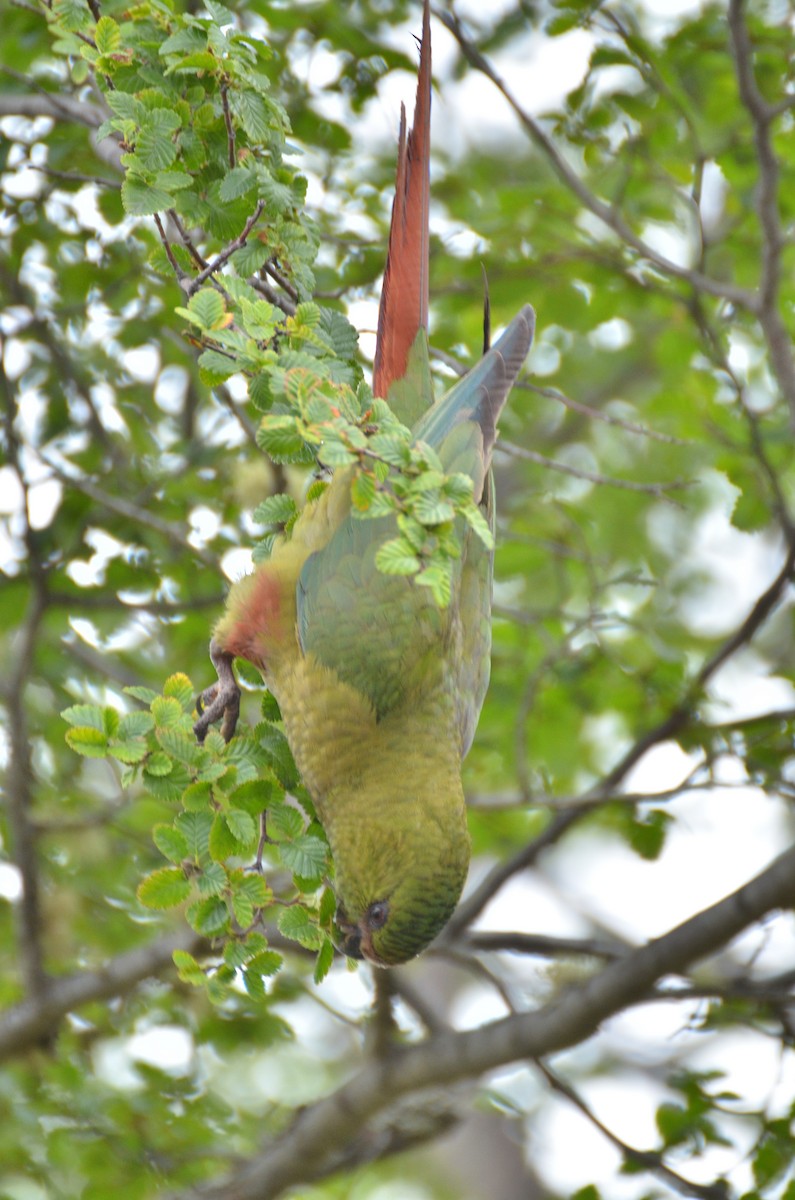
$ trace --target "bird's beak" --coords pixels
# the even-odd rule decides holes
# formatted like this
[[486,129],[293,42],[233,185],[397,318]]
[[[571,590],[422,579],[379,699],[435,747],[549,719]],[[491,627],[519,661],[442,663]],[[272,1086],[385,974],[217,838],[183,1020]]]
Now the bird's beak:
[[361,931],[358,926],[349,921],[344,908],[340,905],[337,909],[332,930],[332,939],[336,948],[344,955],[353,959],[360,960],[364,958],[361,947]]

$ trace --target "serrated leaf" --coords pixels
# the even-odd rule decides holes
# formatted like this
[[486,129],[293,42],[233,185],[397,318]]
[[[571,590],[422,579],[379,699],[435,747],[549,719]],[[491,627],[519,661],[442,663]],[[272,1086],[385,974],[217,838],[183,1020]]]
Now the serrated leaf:
[[226,314],[224,302],[221,296],[214,288],[206,287],[201,289],[192,296],[188,304],[188,310],[197,320],[203,329],[210,330],[220,327]]
[[426,526],[433,526],[453,521],[455,517],[455,510],[451,502],[442,498],[438,491],[424,492],[412,499],[411,506],[412,511],[417,520]]
[[351,487],[351,497],[354,507],[360,511],[368,511],[376,495],[376,481],[371,473],[361,471],[356,474]]
[[245,847],[253,846],[258,838],[258,829],[253,817],[243,810],[235,808],[231,808],[224,813],[224,818],[229,829],[236,842]]
[[258,446],[276,462],[289,461],[296,456],[301,454],[304,448],[304,442],[298,429],[296,418],[288,415],[269,415],[264,417],[256,436]]
[[270,131],[267,110],[262,98],[255,93],[247,90],[231,93],[229,98],[231,111],[236,116],[252,143],[267,141]]
[[241,368],[237,360],[229,355],[213,349],[206,349],[199,357],[200,376],[207,386],[217,386],[239,372]]
[[173,205],[173,199],[169,191],[144,183],[139,177],[129,176],[122,182],[121,193],[122,202],[126,213],[130,216],[147,216],[166,211]]
[[377,568],[385,574],[392,575],[416,575],[420,570],[422,565],[409,541],[403,537],[398,537],[389,540],[381,545],[376,553],[375,560]]
[[182,800],[183,805],[186,810],[195,812],[208,811],[211,803],[212,793],[210,782],[196,782],[189,785],[183,793]]
[[162,868],[153,872],[143,879],[137,890],[138,900],[147,907],[159,910],[166,910],[177,906],[185,901],[190,894],[191,886],[181,870],[174,868]]
[[313,879],[318,877],[326,868],[327,845],[321,839],[307,834],[298,837],[293,841],[286,841],[279,844],[279,852],[283,863],[291,872],[305,879]]
[[177,949],[173,951],[172,958],[177,968],[180,980],[196,985],[202,985],[205,981],[205,974],[201,966],[193,956],[186,951]]
[[116,21],[109,17],[103,15],[97,23],[94,36],[97,51],[101,55],[112,54],[121,47],[121,31]]
[[170,728],[158,728],[156,736],[162,748],[170,757],[188,765],[195,765],[206,758],[207,753],[205,749],[196,742],[195,738],[180,729]]
[[230,796],[230,801],[233,806],[249,814],[252,818],[256,818],[274,802],[282,799],[283,792],[274,781],[269,779],[257,778],[245,782],[233,790]]
[[123,689],[124,693],[150,706],[152,701],[157,698],[158,693],[147,687],[137,685],[126,687]]
[[70,748],[77,753],[86,757],[104,758],[108,750],[108,739],[104,732],[92,726],[76,726],[66,732],[65,739]]
[[190,906],[186,912],[186,917],[192,928],[198,932],[210,937],[215,936],[227,930],[230,924],[230,917],[226,903],[220,897],[212,896],[201,900]]
[[410,451],[408,443],[408,430],[405,437],[400,433],[384,433],[376,434],[369,439],[369,446],[372,451],[392,466],[407,466],[410,461]]
[[118,738],[126,740],[134,737],[138,737],[148,734],[154,727],[154,719],[150,711],[136,711],[124,715],[121,719],[117,732]]
[[334,430],[325,435],[324,440],[317,453],[318,460],[324,465],[333,469],[346,466],[355,462],[357,458],[356,454],[349,446],[343,437]]
[[170,861],[174,863],[180,863],[189,856],[188,843],[183,833],[172,825],[163,823],[155,825],[153,832],[153,841],[162,854]]
[[179,724],[182,716],[182,708],[178,701],[172,697],[157,696],[152,702],[151,711],[158,728],[173,728]]
[[355,329],[343,314],[334,310],[323,308],[320,314],[321,318],[320,323],[322,328],[328,337],[338,358],[345,360],[351,360],[355,358],[358,345],[358,335]]
[[175,821],[176,828],[182,833],[186,841],[188,857],[198,864],[206,862],[209,855],[209,839],[213,818],[210,813],[196,812],[184,812],[179,814]]
[[314,970],[313,977],[315,984],[320,984],[327,974],[333,962],[335,950],[333,944],[330,939],[326,938],[323,943],[319,951]]
[[191,713],[194,707],[195,695],[195,689],[189,677],[183,673],[176,673],[167,679],[163,688],[163,694],[167,697],[171,697],[177,700],[185,713]]
[[96,729],[104,733],[105,729],[103,712],[102,708],[96,705],[82,704],[77,704],[64,709],[61,713],[61,717],[71,725],[78,727],[88,727]]
[[254,510],[253,519],[258,523],[265,525],[282,525],[291,519],[297,512],[297,507],[292,497],[284,493],[280,493],[269,497]]
[[141,739],[130,739],[114,743],[109,746],[108,751],[112,757],[125,764],[134,764],[143,761],[149,753],[149,746],[146,740]]
[[148,126],[140,130],[135,143],[135,159],[149,172],[156,172],[164,170],[172,165],[177,155],[177,147],[169,136],[152,127]]
[[305,909],[296,905],[284,909],[279,917],[278,927],[283,936],[298,943],[307,949],[316,951],[322,948],[325,936],[321,931],[311,920]]
[[452,567],[449,562],[433,563],[422,571],[416,578],[417,584],[429,588],[436,604],[440,608],[446,608],[450,601],[452,588]]
[[481,509],[474,502],[470,503],[462,507],[460,511],[474,532],[488,549],[494,549],[494,536],[487,520]]
[[249,968],[243,969],[243,982],[245,990],[252,999],[263,999],[266,994],[264,982],[262,976]]
[[269,977],[275,974],[281,967],[284,961],[282,955],[276,951],[271,949],[267,949],[260,952],[250,959],[248,965],[249,969],[256,972],[262,976]]
[[266,815],[266,828],[269,837],[278,842],[292,839],[302,834],[304,829],[304,820],[301,814],[289,804],[283,803],[269,808]]
[[227,874],[223,866],[217,862],[211,862],[205,866],[198,879],[198,888],[201,895],[221,895],[226,889],[228,882]]
[[236,853],[239,848],[238,843],[225,821],[223,813],[219,812],[214,815],[208,842],[208,847],[211,858],[217,862],[224,862]]
[[255,172],[244,167],[236,167],[228,171],[221,183],[219,194],[221,201],[228,202],[237,199],[251,191],[257,185],[257,177]]
[[173,772],[174,764],[170,757],[161,751],[156,751],[147,758],[146,765],[146,773],[155,777],[164,777],[169,775]]

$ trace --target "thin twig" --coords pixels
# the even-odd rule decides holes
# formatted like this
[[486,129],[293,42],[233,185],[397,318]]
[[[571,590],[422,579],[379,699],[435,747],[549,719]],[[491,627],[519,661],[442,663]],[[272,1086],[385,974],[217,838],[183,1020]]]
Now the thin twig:
[[758,312],[759,302],[754,292],[726,281],[718,280],[666,258],[637,236],[616,209],[596,196],[579,177],[535,118],[523,109],[489,61],[483,56],[475,44],[466,34],[459,18],[452,12],[435,9],[435,14],[454,36],[466,58],[474,68],[484,74],[503,95],[534,143],[541,148],[553,169],[564,184],[598,219],[615,233],[625,245],[666,275],[681,280],[696,289],[730,301],[752,312]]
[[246,222],[241,233],[220,252],[192,281],[189,288],[189,295],[195,293],[211,275],[218,271],[232,256],[235,252],[244,246],[252,229],[264,209],[264,201],[259,200],[253,212]]
[[527,449],[505,439],[500,439],[497,443],[498,448],[513,457],[522,459],[581,480],[597,484],[650,495],[673,503],[672,498],[666,494],[673,489],[682,489],[693,486],[695,481],[675,480],[669,482],[651,483],[622,479],[593,472],[551,459],[535,451]]
[[698,1200],[727,1200],[729,1194],[728,1185],[721,1181],[704,1185],[689,1181],[669,1168],[658,1151],[642,1151],[627,1144],[605,1125],[572,1087],[552,1070],[542,1059],[536,1059],[536,1065],[554,1091],[565,1097],[609,1141],[620,1151],[626,1161],[657,1176],[681,1195],[694,1197]]

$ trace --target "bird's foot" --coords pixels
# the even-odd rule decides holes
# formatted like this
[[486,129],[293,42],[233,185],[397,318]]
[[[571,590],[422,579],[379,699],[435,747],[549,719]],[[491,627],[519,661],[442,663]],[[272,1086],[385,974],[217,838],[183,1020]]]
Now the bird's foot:
[[197,698],[196,706],[199,717],[193,728],[198,741],[203,743],[210,726],[222,719],[221,733],[225,741],[229,742],[233,737],[239,716],[241,692],[234,675],[232,667],[233,656],[217,647],[215,643],[211,641],[210,656],[218,676],[218,681],[202,692]]

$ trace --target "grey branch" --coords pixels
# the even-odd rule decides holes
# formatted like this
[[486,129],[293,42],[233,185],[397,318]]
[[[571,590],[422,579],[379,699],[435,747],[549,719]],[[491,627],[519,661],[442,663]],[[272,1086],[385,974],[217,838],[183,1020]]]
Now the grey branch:
[[50,1038],[68,1013],[85,1004],[126,994],[144,979],[158,974],[171,965],[173,952],[178,949],[197,954],[206,944],[203,938],[185,927],[179,933],[166,935],[147,945],[120,955],[96,971],[81,971],[72,975],[50,979],[45,991],[10,1008],[0,1016],[0,1061],[22,1054],[33,1046]]
[[740,97],[752,121],[754,145],[759,170],[756,203],[762,235],[762,264],[759,288],[758,318],[768,347],[772,369],[782,393],[789,405],[795,424],[795,367],[790,336],[782,318],[779,302],[782,256],[785,240],[782,233],[778,200],[779,184],[779,164],[773,149],[771,126],[781,114],[780,106],[769,105],[760,92],[756,82],[753,66],[753,51],[743,13],[745,0],[731,0],[729,7],[729,29]]
[[749,883],[657,939],[608,966],[581,986],[571,987],[538,1011],[513,1015],[467,1032],[442,1032],[414,1046],[395,1050],[388,1058],[370,1062],[332,1095],[299,1112],[289,1128],[250,1160],[221,1181],[173,1196],[172,1200],[271,1200],[295,1185],[324,1177],[336,1170],[351,1140],[367,1144],[362,1135],[369,1124],[405,1096],[479,1077],[483,1073],[516,1060],[553,1054],[592,1036],[604,1020],[647,997],[656,982],[666,975],[683,973],[690,964],[710,954],[772,910],[795,904],[795,850],[793,846]]
[[682,266],[663,256],[636,235],[617,210],[594,194],[571,167],[537,120],[523,109],[492,65],[481,53],[473,41],[467,36],[459,19],[454,13],[434,9],[436,17],[450,30],[470,64],[488,78],[505,98],[531,139],[543,152],[555,172],[567,188],[580,200],[582,204],[619,237],[624,244],[665,275],[682,280],[697,290],[728,300],[752,312],[758,312],[759,303],[755,293],[730,282],[712,278],[697,270]]

